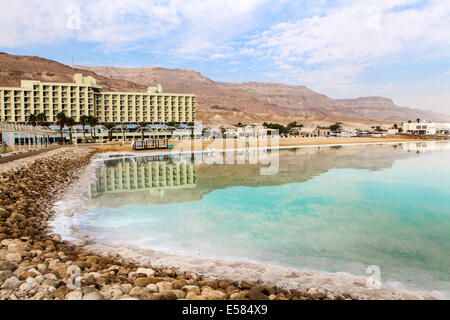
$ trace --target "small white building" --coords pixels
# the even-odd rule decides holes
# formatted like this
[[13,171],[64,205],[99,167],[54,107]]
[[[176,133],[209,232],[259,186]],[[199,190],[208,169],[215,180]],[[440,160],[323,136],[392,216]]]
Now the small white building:
[[435,123],[414,122],[410,122],[412,123],[403,123],[403,127],[402,128],[404,133],[412,134],[431,135],[435,135],[436,133],[436,127]]
[[409,123],[403,123],[403,124],[402,128],[404,133],[413,134],[431,135],[442,134],[448,134],[450,130],[450,123],[437,123],[415,122],[411,122]]
[[398,133],[398,129],[393,128],[389,128],[388,130],[387,128],[387,135],[390,136],[397,135]]

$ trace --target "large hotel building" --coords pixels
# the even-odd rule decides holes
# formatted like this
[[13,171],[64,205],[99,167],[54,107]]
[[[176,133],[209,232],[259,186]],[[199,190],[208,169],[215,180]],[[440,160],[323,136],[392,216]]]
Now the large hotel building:
[[89,114],[97,117],[100,123],[140,123],[144,122],[164,124],[170,122],[185,123],[195,121],[196,113],[195,96],[191,94],[175,94],[163,93],[161,86],[149,87],[147,93],[129,92],[104,92],[93,77],[85,77],[80,74],[74,74],[74,83],[59,83],[22,80],[20,88],[6,87],[0,87],[0,121],[26,122],[28,115],[35,113],[44,113],[48,122],[56,123],[56,115],[60,112],[64,112],[68,116],[72,117],[79,123],[80,116]]

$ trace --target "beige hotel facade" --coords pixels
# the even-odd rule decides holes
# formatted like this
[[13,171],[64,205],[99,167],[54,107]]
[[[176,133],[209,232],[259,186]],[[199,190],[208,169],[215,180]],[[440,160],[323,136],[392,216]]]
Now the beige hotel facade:
[[170,122],[186,123],[195,121],[196,111],[195,96],[191,94],[179,94],[163,93],[161,86],[149,87],[147,92],[105,92],[92,76],[85,77],[81,74],[75,74],[73,83],[61,83],[21,80],[21,88],[5,87],[0,87],[0,120],[21,123],[27,122],[28,115],[35,113],[45,113],[47,122],[56,123],[56,115],[60,112],[64,112],[68,116],[73,117],[77,123],[82,115],[92,115],[97,117],[100,123],[155,123],[162,124]]

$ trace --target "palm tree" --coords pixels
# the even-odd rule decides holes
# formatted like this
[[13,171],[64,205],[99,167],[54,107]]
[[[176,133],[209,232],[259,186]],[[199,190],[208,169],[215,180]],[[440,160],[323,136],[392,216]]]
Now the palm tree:
[[95,143],[96,138],[95,133],[95,125],[96,127],[99,123],[99,119],[97,117],[90,115],[89,114],[89,118],[88,122],[90,126],[92,131],[91,130],[91,135],[92,137],[92,132],[94,133],[93,138]]
[[72,133],[72,129],[73,127],[76,123],[74,118],[72,117],[67,117],[65,121],[66,126],[69,128],[70,142],[70,144],[73,144]]
[[60,127],[60,143],[62,146],[63,142],[63,130],[66,124],[67,118],[64,112],[60,112],[56,115],[57,123]]
[[80,118],[80,124],[82,125],[83,133],[83,141],[86,141],[85,132],[85,127],[89,122],[89,115],[81,115]]
[[46,117],[45,113],[34,113],[36,114],[31,114],[28,119],[29,122],[34,126],[36,125],[32,124],[35,122],[38,125],[42,127],[47,127],[50,125],[47,121],[46,123]]
[[[46,121],[46,117],[45,113],[41,112],[43,113],[38,113],[36,116],[38,123],[41,127],[49,127],[50,125],[50,123]],[[49,138],[47,135],[47,140],[45,142],[46,147],[49,140]],[[45,138],[44,139],[45,141]]]
[[[45,113],[33,113],[28,116],[28,121],[35,129],[37,125],[41,126],[45,126],[46,118]],[[35,133],[35,144],[37,144],[37,137]]]
[[[35,129],[38,123],[37,114],[35,113],[28,115],[28,121],[33,127]],[[37,136],[35,132],[34,139],[34,144],[36,145],[37,140]]]
[[113,123],[105,123],[104,126],[108,131],[108,140],[111,141],[112,141],[112,130],[115,126],[115,124]]

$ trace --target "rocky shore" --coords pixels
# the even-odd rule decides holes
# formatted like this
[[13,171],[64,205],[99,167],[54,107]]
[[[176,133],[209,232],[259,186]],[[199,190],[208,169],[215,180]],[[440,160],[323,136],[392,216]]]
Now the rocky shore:
[[20,164],[10,165],[7,170],[0,170],[0,299],[14,300],[18,299],[101,300],[109,299],[120,300],[128,299],[165,300],[187,299],[192,300],[268,300],[351,299],[359,298],[348,294],[337,293],[320,288],[312,287],[301,290],[288,290],[258,283],[238,282],[230,280],[213,279],[172,268],[153,268],[149,265],[139,265],[130,261],[126,261],[118,255],[103,256],[86,250],[51,234],[48,223],[53,214],[52,209],[53,205],[77,178],[79,170],[89,164],[95,152],[91,149],[82,147],[68,147],[49,152],[29,161]]

